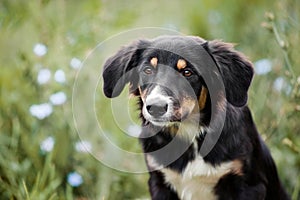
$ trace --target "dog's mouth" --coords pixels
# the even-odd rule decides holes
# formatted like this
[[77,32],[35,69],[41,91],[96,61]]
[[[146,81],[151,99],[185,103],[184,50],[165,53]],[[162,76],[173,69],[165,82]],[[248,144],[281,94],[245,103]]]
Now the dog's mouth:
[[171,126],[175,124],[181,123],[184,120],[179,119],[175,119],[169,118],[171,119],[165,118],[151,118],[149,119],[145,118],[147,122],[153,124],[154,126],[165,127]]

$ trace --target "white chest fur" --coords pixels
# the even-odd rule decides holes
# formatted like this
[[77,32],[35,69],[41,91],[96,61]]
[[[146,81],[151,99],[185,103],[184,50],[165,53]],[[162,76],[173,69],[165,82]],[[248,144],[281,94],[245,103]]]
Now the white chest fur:
[[[202,200],[200,199],[209,200],[213,200],[218,199],[214,192],[214,188],[218,182],[221,177],[231,172],[237,174],[241,173],[241,162],[236,160],[235,161],[225,162],[217,166],[214,166],[210,164],[205,162],[201,156],[197,156],[197,158],[193,161],[188,164],[182,173],[177,172],[168,168],[159,169],[164,175],[166,183],[170,185],[177,193],[180,199],[185,200]],[[149,158],[151,159],[153,165],[153,158]]]

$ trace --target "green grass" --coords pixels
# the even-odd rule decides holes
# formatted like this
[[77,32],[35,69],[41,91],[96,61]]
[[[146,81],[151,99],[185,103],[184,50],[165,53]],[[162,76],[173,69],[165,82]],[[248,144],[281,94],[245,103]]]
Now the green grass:
[[[73,118],[72,99],[73,85],[79,70],[70,67],[72,59],[83,62],[98,43],[119,32],[138,27],[148,27],[152,26],[175,29],[185,34],[199,35],[208,39],[223,39],[224,41],[238,43],[237,49],[248,55],[253,62],[263,59],[271,61],[272,69],[269,73],[255,76],[251,89],[249,103],[259,130],[265,139],[277,163],[281,179],[294,200],[299,199],[300,185],[300,124],[300,70],[299,43],[300,17],[298,1],[270,0],[245,2],[230,0],[225,2],[188,0],[184,2],[163,0],[159,2],[134,1],[84,1],[36,0],[32,1],[4,0],[0,4],[0,180],[0,199],[25,199],[29,200],[58,199],[138,199],[149,198],[147,187],[148,174],[136,174],[126,173],[111,169],[97,160],[97,156],[93,156],[78,147],[80,141]],[[96,114],[110,139],[127,151],[141,152],[137,140],[124,135],[111,119],[110,101],[103,98],[100,87],[96,89],[95,104]],[[93,121],[93,113],[85,115],[82,111],[81,119],[88,127],[85,139],[99,157],[104,151],[104,141],[97,136],[97,123]],[[42,119],[33,116],[30,112],[31,105],[40,105],[46,103],[53,109]],[[85,74],[87,82],[92,78],[97,79],[101,74],[101,65],[104,61],[104,54],[90,63],[97,68]],[[63,92],[67,98],[63,105],[53,105],[49,98],[57,92]],[[41,69],[49,69],[52,77],[44,84],[39,84],[37,77]],[[82,178],[82,183],[76,186],[67,177],[74,171]],[[46,53],[40,57],[33,51],[37,44],[45,45]],[[54,81],[56,70],[63,70],[66,80],[61,82]],[[137,115],[133,108],[134,100],[129,100],[132,120],[139,124]],[[46,149],[42,145],[48,137],[53,138],[53,147],[48,141]],[[131,122],[122,120],[121,124],[126,130]],[[86,84],[80,84],[82,91],[89,92]],[[283,87],[278,91],[274,86],[275,82]],[[79,96],[84,101],[88,97],[84,93]],[[122,98],[127,103],[126,91]],[[117,158],[123,155],[112,155]],[[126,164],[135,163],[130,160]],[[83,112],[88,107],[83,107]]]

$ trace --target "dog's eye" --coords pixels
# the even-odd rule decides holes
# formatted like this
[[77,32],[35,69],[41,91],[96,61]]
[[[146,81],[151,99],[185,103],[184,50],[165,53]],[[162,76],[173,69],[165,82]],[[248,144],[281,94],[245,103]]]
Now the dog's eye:
[[190,77],[193,73],[189,70],[186,69],[182,71],[183,76],[188,77]]
[[153,69],[151,67],[147,67],[142,71],[146,74],[149,75],[153,73]]

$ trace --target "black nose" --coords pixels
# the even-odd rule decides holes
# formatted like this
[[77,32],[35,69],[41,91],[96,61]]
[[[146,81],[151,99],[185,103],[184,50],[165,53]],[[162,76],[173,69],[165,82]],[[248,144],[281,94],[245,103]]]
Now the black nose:
[[153,116],[154,117],[160,117],[164,115],[167,111],[168,107],[168,104],[153,104],[151,105],[147,105],[146,108],[149,114]]

